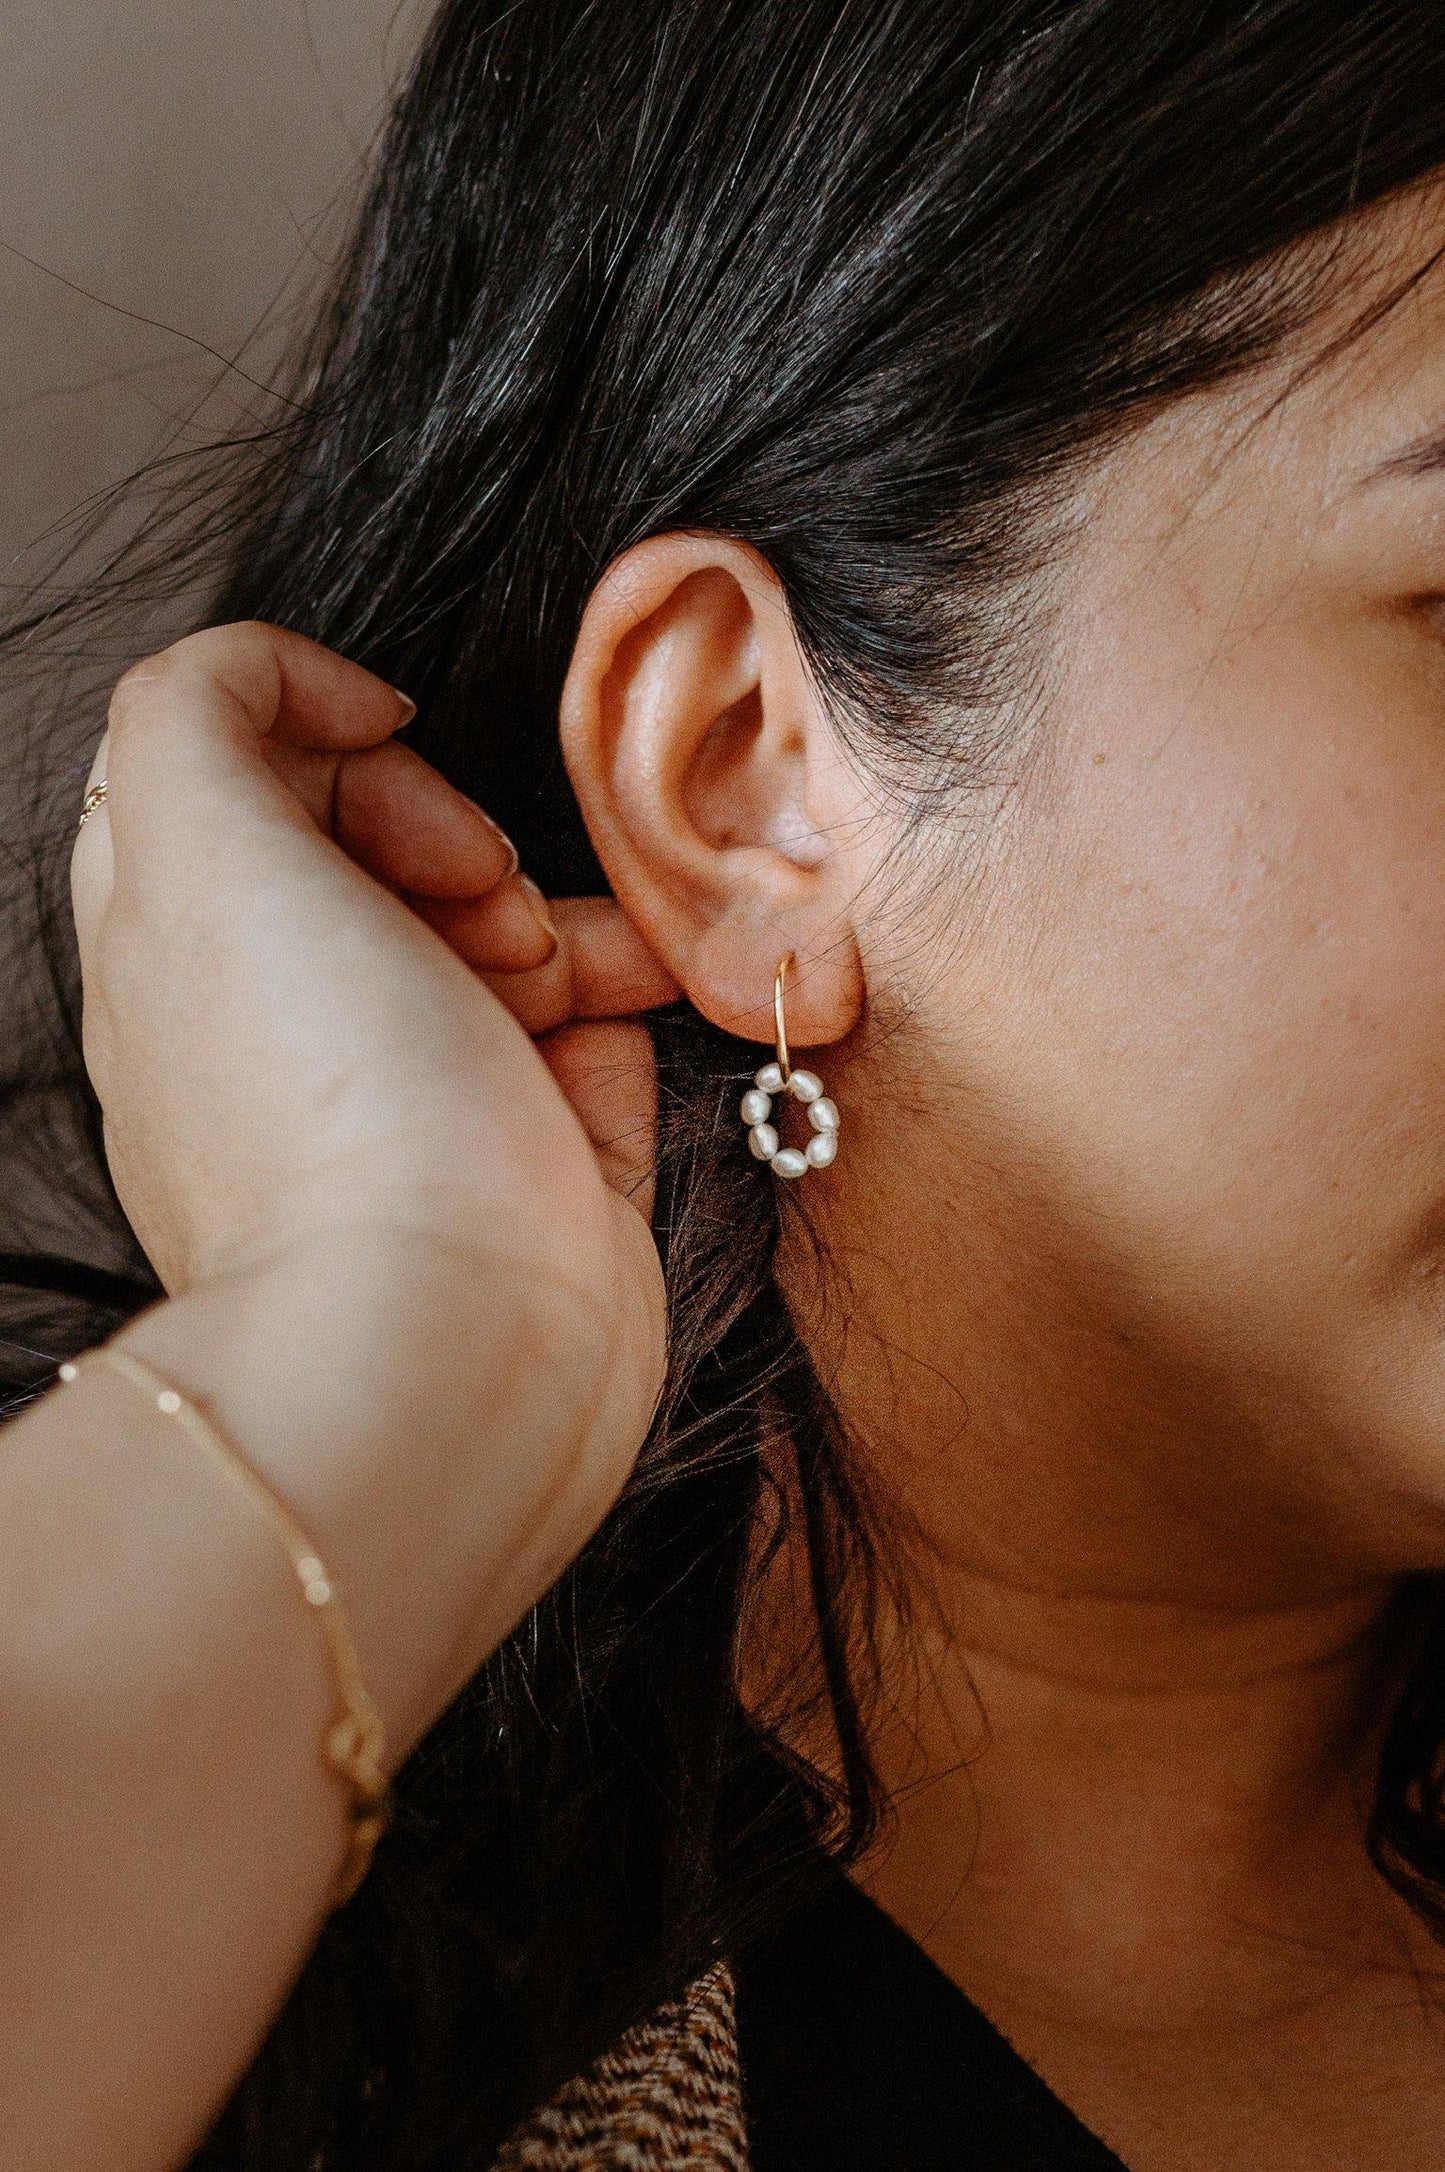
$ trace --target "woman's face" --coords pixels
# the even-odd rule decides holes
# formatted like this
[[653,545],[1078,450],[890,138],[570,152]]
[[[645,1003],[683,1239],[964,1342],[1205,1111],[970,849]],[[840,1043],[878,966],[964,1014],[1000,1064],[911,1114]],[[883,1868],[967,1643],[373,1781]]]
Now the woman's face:
[[[1290,371],[1178,404],[1107,460],[1093,480],[1058,602],[1052,681],[1015,788],[988,819],[963,881],[914,884],[906,915],[883,908],[861,936],[870,986],[905,991],[905,1024],[837,1078],[846,1153],[811,1191],[857,1294],[841,1384],[855,1414],[904,1447],[905,1485],[945,1552],[1006,1569],[1176,1595],[1304,1588],[1445,1559],[1445,275],[1434,275],[1377,327],[1279,401]],[[1419,209],[1389,213],[1420,252]]]

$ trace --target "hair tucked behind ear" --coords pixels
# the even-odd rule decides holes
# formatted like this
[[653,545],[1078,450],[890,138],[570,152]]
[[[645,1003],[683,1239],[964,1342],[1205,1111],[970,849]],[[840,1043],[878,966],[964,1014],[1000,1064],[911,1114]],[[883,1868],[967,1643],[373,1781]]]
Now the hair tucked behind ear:
[[[1445,159],[1445,52],[1436,0],[1331,11],[1297,0],[447,0],[394,115],[336,292],[275,430],[218,457],[89,600],[16,629],[12,654],[121,601],[177,592],[218,562],[213,617],[265,616],[329,642],[407,687],[422,703],[415,743],[504,822],[546,887],[578,893],[601,880],[557,753],[557,699],[588,590],[617,552],[664,529],[717,529],[757,547],[779,572],[808,660],[854,746],[894,790],[943,805],[1014,755],[1020,703],[1046,628],[1049,563],[1067,544],[1069,483],[1089,454],[1160,403],[1260,360],[1332,291],[1333,251],[1292,248]],[[401,1781],[402,1813],[359,1897],[334,1923],[199,2162],[229,2172],[482,2163],[509,2121],[646,2007],[765,1920],[820,1854],[856,1851],[875,1814],[864,1718],[869,1590],[880,1569],[858,1472],[773,1282],[779,1191],[740,1150],[733,1100],[755,1057],[679,1011],[658,1024],[664,1112],[657,1219],[670,1285],[674,1343],[666,1399],[634,1482],[596,1541],[416,1753]],[[767,1533],[801,1522],[817,1621],[815,1687],[837,1748],[823,1774],[741,1704],[736,1659]],[[29,1163],[67,1194],[88,1183],[93,1207],[75,1253],[110,1274],[88,1297],[114,1309],[145,1293],[142,1263],[102,1218],[72,1039],[43,1021],[5,1105],[19,1112],[43,1076],[60,1131]],[[1445,1884],[1437,1705],[1414,1700],[1384,1771],[1390,1873],[1438,1907]],[[11,1273],[59,1287],[41,1207],[14,1241]],[[46,902],[45,872],[17,876],[16,911]]]

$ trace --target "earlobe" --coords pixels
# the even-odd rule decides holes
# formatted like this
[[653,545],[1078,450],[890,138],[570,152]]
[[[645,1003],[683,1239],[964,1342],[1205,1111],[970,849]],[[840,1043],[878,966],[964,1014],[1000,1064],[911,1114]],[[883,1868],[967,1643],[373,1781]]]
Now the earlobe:
[[672,534],[637,546],[610,568],[589,601],[564,691],[560,724],[565,760],[597,852],[619,902],[698,1009],[726,1029],[757,1041],[771,1038],[773,983],[779,959],[791,951],[799,960],[789,1005],[799,1046],[838,1040],[857,1022],[863,983],[851,922],[856,875],[842,844],[855,785],[801,655],[781,585],[759,555],[729,538]]

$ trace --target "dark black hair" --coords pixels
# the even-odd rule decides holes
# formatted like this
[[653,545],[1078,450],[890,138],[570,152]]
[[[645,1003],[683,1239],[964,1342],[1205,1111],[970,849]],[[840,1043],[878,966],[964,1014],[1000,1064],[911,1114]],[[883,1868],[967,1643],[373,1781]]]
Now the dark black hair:
[[[501,819],[549,890],[583,892],[601,880],[557,754],[557,696],[588,589],[618,551],[666,529],[717,529],[757,546],[780,575],[804,649],[849,738],[899,792],[936,795],[976,780],[1007,753],[1005,693],[1029,670],[1071,478],[1092,453],[1164,401],[1264,358],[1330,292],[1337,252],[1299,245],[1445,162],[1445,51],[1437,0],[1321,8],[1318,0],[446,0],[394,113],[336,290],[273,428],[220,458],[157,543],[111,568],[110,594],[223,563],[210,616],[259,616],[305,631],[373,667],[418,698],[414,743]],[[737,1150],[736,1083],[756,1057],[677,1011],[657,1024],[664,1107],[657,1222],[672,1291],[672,1376],[636,1481],[593,1545],[418,1750],[400,1781],[402,1812],[358,1898],[331,1924],[270,2039],[198,2161],[229,2172],[483,2164],[509,2122],[648,2007],[771,1917],[819,1856],[858,1850],[877,1810],[866,1745],[867,1611],[882,1561],[862,1478],[772,1280],[780,1199]],[[740,1701],[734,1663],[760,1542],[787,1517],[803,1525],[818,1625],[813,1676],[837,1749],[816,1771]],[[114,1318],[147,1293],[142,1268],[102,1226],[72,1032],[50,1032],[7,1106],[32,1107],[41,1071],[56,1108],[51,1183],[90,1187],[89,1231],[62,1262],[40,1216],[0,1272]],[[1374,1836],[1381,1864],[1437,1922],[1445,1918],[1445,1839],[1438,1784],[1445,1724],[1435,1632],[1386,1758]]]

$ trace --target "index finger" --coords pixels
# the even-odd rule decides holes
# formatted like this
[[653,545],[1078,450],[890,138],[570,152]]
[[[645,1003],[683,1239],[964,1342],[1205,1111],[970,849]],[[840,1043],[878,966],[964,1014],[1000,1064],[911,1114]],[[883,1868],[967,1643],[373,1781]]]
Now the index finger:
[[195,632],[134,666],[119,681],[111,702],[112,731],[150,722],[186,695],[204,697],[238,730],[258,738],[272,734],[294,744],[315,749],[347,751],[379,745],[415,714],[415,703],[375,674],[300,634],[257,620]]
[[382,745],[414,712],[406,698],[378,677],[302,636],[256,622],[194,634],[127,671],[112,697],[108,738],[106,805],[117,850],[133,835],[146,846],[139,859],[170,863],[178,853],[205,854],[224,833],[239,837],[254,819],[271,830],[313,828],[312,818],[271,767],[276,742],[338,755]]

